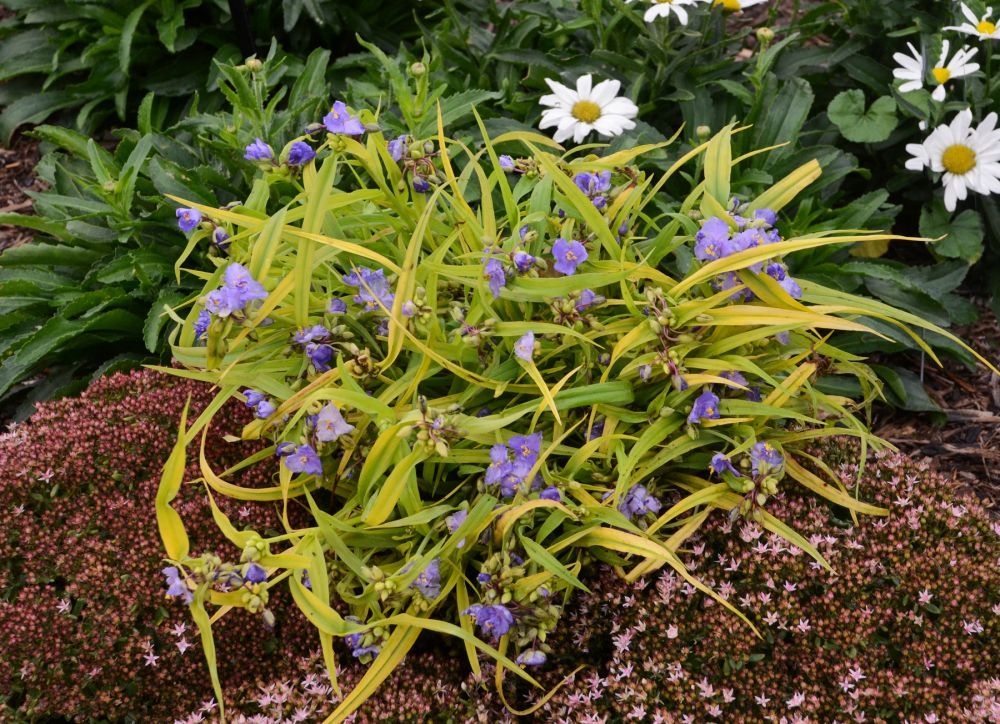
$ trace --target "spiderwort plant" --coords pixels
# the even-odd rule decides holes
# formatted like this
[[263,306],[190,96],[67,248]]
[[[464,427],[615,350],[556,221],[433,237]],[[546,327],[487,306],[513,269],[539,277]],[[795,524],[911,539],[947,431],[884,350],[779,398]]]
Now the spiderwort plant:
[[[741,612],[684,567],[675,550],[706,515],[745,516],[827,565],[819,551],[767,508],[779,486],[801,484],[853,513],[883,513],[808,471],[802,448],[820,437],[847,434],[879,448],[854,404],[816,384],[822,375],[857,379],[877,394],[877,379],[868,367],[827,340],[830,329],[870,333],[863,316],[952,335],[915,316],[805,280],[791,288],[775,267],[792,251],[890,237],[856,232],[786,239],[779,233],[781,209],[820,174],[818,163],[808,163],[754,199],[735,199],[730,186],[730,126],[693,151],[702,161],[687,198],[670,198],[633,163],[648,149],[624,150],[593,161],[553,156],[549,138],[527,132],[503,139],[524,174],[525,193],[515,195],[490,137],[481,156],[444,137],[385,139],[365,112],[339,108],[316,152],[317,173],[302,175],[303,194],[269,220],[231,209],[225,218],[247,242],[227,263],[225,304],[215,302],[216,275],[177,332],[174,355],[188,370],[164,370],[217,382],[222,399],[243,388],[246,402],[271,413],[244,428],[245,439],[267,438],[281,462],[277,482],[251,490],[232,485],[201,457],[202,476],[214,496],[293,503],[312,513],[317,524],[265,539],[216,515],[228,540],[269,573],[245,602],[201,583],[193,588],[193,612],[212,604],[261,609],[261,592],[283,584],[317,628],[326,663],[335,677],[337,653],[375,662],[364,688],[346,693],[333,716],[341,720],[363,704],[366,687],[380,683],[426,627],[462,638],[475,668],[480,654],[496,662],[500,674],[526,678],[551,654],[547,638],[597,548],[620,556],[622,574],[632,580],[666,566],[738,617]],[[205,563],[189,560],[182,526],[169,505],[183,474],[184,449],[197,438],[207,418],[183,430],[163,480],[157,516],[172,565],[192,571]],[[661,247],[692,249],[694,262],[682,275]],[[198,343],[195,325],[209,311],[208,348]],[[413,194],[412,178],[426,179],[431,193]]]

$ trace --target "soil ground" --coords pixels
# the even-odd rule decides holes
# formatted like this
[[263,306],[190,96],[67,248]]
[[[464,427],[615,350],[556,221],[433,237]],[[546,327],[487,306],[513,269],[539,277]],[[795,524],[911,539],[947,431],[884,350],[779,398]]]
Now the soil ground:
[[[40,189],[40,182],[34,177],[33,170],[38,160],[38,143],[22,136],[16,136],[9,148],[0,146],[0,213],[32,213],[32,202],[26,191]],[[0,250],[29,241],[33,235],[30,230],[8,226],[0,225]]]

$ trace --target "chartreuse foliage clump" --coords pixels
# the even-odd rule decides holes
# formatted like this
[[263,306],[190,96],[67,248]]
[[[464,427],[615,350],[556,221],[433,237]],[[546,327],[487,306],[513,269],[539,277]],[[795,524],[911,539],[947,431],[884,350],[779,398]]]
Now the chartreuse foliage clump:
[[[228,254],[204,280],[204,292],[177,310],[174,355],[186,369],[166,371],[216,384],[219,398],[192,424],[182,419],[179,440],[163,473],[156,514],[168,557],[167,593],[189,604],[218,690],[211,622],[242,607],[271,621],[270,589],[286,586],[317,632],[333,681],[337,657],[353,657],[371,667],[329,718],[339,722],[357,709],[401,661],[424,629],[460,638],[476,673],[483,655],[496,662],[498,687],[507,672],[533,683],[532,668],[544,665],[563,605],[581,584],[581,572],[604,560],[630,581],[665,566],[733,612],[734,626],[743,615],[686,569],[677,552],[709,516],[745,517],[827,565],[817,548],[768,510],[769,499],[783,486],[802,486],[853,514],[880,515],[884,510],[855,499],[840,479],[815,475],[806,448],[825,436],[855,436],[863,456],[882,445],[865,426],[865,405],[880,392],[878,379],[860,359],[828,344],[833,330],[868,332],[872,318],[910,332],[931,326],[912,314],[789,276],[781,257],[794,251],[889,237],[852,230],[782,239],[780,211],[821,174],[819,164],[810,161],[753,199],[735,198],[730,183],[733,126],[685,154],[665,173],[645,174],[640,161],[665,143],[598,156],[563,149],[542,135],[513,131],[470,146],[446,138],[441,122],[432,138],[382,137],[375,117],[336,104],[311,137],[317,155],[299,166],[279,164],[294,148],[268,149],[275,162],[262,164],[263,178],[295,179],[302,192],[271,216],[244,206],[213,208],[179,199],[178,216],[196,240],[228,228]],[[207,496],[272,502],[281,513],[284,531],[243,529],[212,504],[219,527],[233,545],[227,550],[191,552],[183,522],[169,504],[182,485],[186,449],[203,446],[205,424],[234,395],[257,415],[241,436],[272,444],[234,468],[219,471],[201,450],[200,469]],[[277,455],[280,471],[264,487],[243,488],[227,478]],[[835,394],[847,377],[868,392],[863,403]],[[308,511],[313,525],[293,526],[294,511]],[[689,194],[673,198],[664,191],[688,185]],[[660,501],[686,494],[669,509]]]

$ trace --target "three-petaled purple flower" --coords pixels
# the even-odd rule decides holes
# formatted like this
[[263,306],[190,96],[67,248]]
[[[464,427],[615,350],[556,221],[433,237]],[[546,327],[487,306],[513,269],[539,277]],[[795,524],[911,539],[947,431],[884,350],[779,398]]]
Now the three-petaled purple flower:
[[526,273],[532,269],[536,262],[536,258],[530,254],[523,250],[516,250],[511,256],[514,265],[519,274]]
[[769,470],[781,467],[784,461],[784,459],[780,452],[775,446],[768,442],[757,442],[750,448],[750,457],[754,474],[766,474]]
[[734,370],[722,372],[719,376],[722,378],[743,386],[746,387],[748,383],[747,379],[739,371]]
[[190,604],[193,599],[193,595],[185,580],[175,566],[163,568],[162,573],[166,579],[168,587],[166,595],[172,597],[181,597],[185,603]]
[[267,580],[267,573],[265,569],[255,562],[249,563],[243,576],[244,581],[254,584],[258,584]]
[[213,231],[212,238],[213,244],[221,251],[227,251],[230,245],[230,235],[224,228],[216,226]]
[[595,294],[591,289],[586,288],[580,292],[575,305],[576,311],[581,313],[594,306],[597,306],[604,303],[606,299],[604,296]]
[[794,299],[800,299],[802,296],[802,289],[795,279],[791,277],[788,273],[787,267],[782,263],[778,262],[772,262],[765,267],[765,272],[771,277]]
[[533,331],[527,331],[514,345],[514,352],[515,356],[524,361],[529,363],[533,361],[534,348],[535,340]]
[[623,497],[618,507],[619,511],[623,513],[629,519],[641,518],[648,513],[656,514],[661,508],[661,504],[657,497],[652,495],[644,485],[636,484],[631,487]]
[[607,194],[611,188],[611,184],[612,172],[607,170],[596,173],[583,172],[578,174],[574,177],[574,181],[578,188],[586,194],[596,208],[601,209],[607,204]]
[[561,494],[558,488],[554,486],[549,486],[542,490],[539,496],[542,499],[558,502],[561,502],[562,498]]
[[713,217],[706,220],[696,235],[696,243],[694,252],[697,259],[704,261],[720,259],[734,252],[735,248],[730,241],[730,226],[725,220],[718,217]]
[[474,617],[477,625],[483,633],[495,639],[508,633],[514,623],[514,617],[510,610],[503,605],[499,604],[486,605],[480,604],[474,604],[463,611],[463,615],[470,615]]
[[303,473],[315,475],[320,475],[323,471],[321,460],[313,448],[308,445],[300,445],[291,452],[283,454],[283,459],[286,466],[292,473]]
[[337,440],[340,436],[345,435],[353,431],[356,427],[346,422],[335,403],[329,402],[321,409],[315,420],[315,429],[316,439],[322,442],[331,442]]
[[728,473],[738,477],[742,477],[733,465],[728,457],[721,453],[716,453],[711,460],[710,466],[712,471],[720,476],[724,473]]
[[693,407],[687,419],[688,423],[693,424],[699,424],[702,420],[718,419],[720,418],[719,406],[720,398],[710,391],[704,391],[695,401]]
[[425,598],[433,600],[439,596],[441,592],[440,569],[440,562],[438,558],[434,558],[418,575],[413,581],[413,585]]
[[387,149],[391,158],[398,164],[408,152],[407,135],[401,135],[388,142]]
[[252,300],[266,299],[267,293],[263,286],[253,278],[247,269],[238,263],[230,263],[224,273],[222,286],[206,295],[204,302],[205,308],[213,315],[220,317],[226,317],[236,312],[242,311]]
[[327,313],[333,315],[346,313],[347,309],[347,304],[341,299],[334,298],[330,300],[327,306]]
[[202,219],[201,212],[193,208],[177,208],[175,214],[177,219],[178,227],[185,232],[191,232],[199,225]]
[[354,298],[355,303],[363,305],[366,311],[387,310],[392,308],[394,297],[382,269],[372,270],[365,267],[356,267],[354,271],[344,275],[341,280],[346,284],[358,288],[358,293]]
[[341,101],[335,101],[329,113],[323,118],[323,122],[326,128],[330,133],[354,136],[363,135],[365,128],[357,118],[350,114],[345,104]]
[[501,291],[506,285],[506,275],[502,264],[497,258],[490,258],[485,262],[483,275],[488,281],[490,291],[494,298],[499,298]]
[[545,653],[536,649],[530,649],[523,652],[517,657],[516,662],[517,663],[523,666],[538,666],[544,664],[547,658]]
[[578,266],[588,259],[588,252],[581,242],[574,240],[567,240],[562,238],[558,238],[553,245],[552,252],[556,261],[554,265],[555,270],[565,275],[573,275],[576,271]]
[[271,416],[275,411],[276,407],[268,398],[266,394],[250,389],[246,389],[243,393],[246,399],[245,403],[247,407],[255,411],[255,416],[259,419],[265,419]]
[[317,372],[322,373],[331,369],[334,355],[334,350],[330,345],[319,343],[310,343],[305,346],[304,350],[308,359]]
[[256,138],[254,142],[246,146],[244,158],[251,161],[267,161],[273,159],[273,151],[269,145],[260,138]]
[[506,172],[513,172],[515,169],[515,163],[512,157],[508,155],[501,155],[498,159],[499,164],[500,168]]
[[196,340],[200,340],[206,333],[211,321],[211,315],[208,310],[202,309],[199,314],[193,325]]
[[288,164],[291,166],[301,166],[306,164],[312,160],[316,155],[315,151],[308,143],[301,141],[296,141],[291,146],[288,153]]

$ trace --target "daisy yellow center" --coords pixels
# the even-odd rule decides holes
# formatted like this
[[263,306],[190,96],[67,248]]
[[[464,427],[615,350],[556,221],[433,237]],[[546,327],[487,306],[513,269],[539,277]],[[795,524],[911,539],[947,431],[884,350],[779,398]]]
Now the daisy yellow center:
[[976,154],[971,148],[963,144],[956,144],[950,146],[943,151],[941,162],[946,171],[956,175],[964,175],[976,167]]
[[724,11],[729,12],[736,12],[742,9],[741,7],[740,0],[715,0],[713,4],[716,6],[721,6]]
[[977,24],[976,28],[979,33],[986,35],[991,35],[996,32],[997,26],[993,23],[988,20],[984,19]]
[[947,82],[951,77],[951,71],[945,67],[934,67],[931,72],[936,82],[941,85]]
[[600,106],[592,101],[586,100],[579,100],[572,106],[571,115],[580,121],[587,123],[592,123],[599,119],[601,115],[601,110]]

